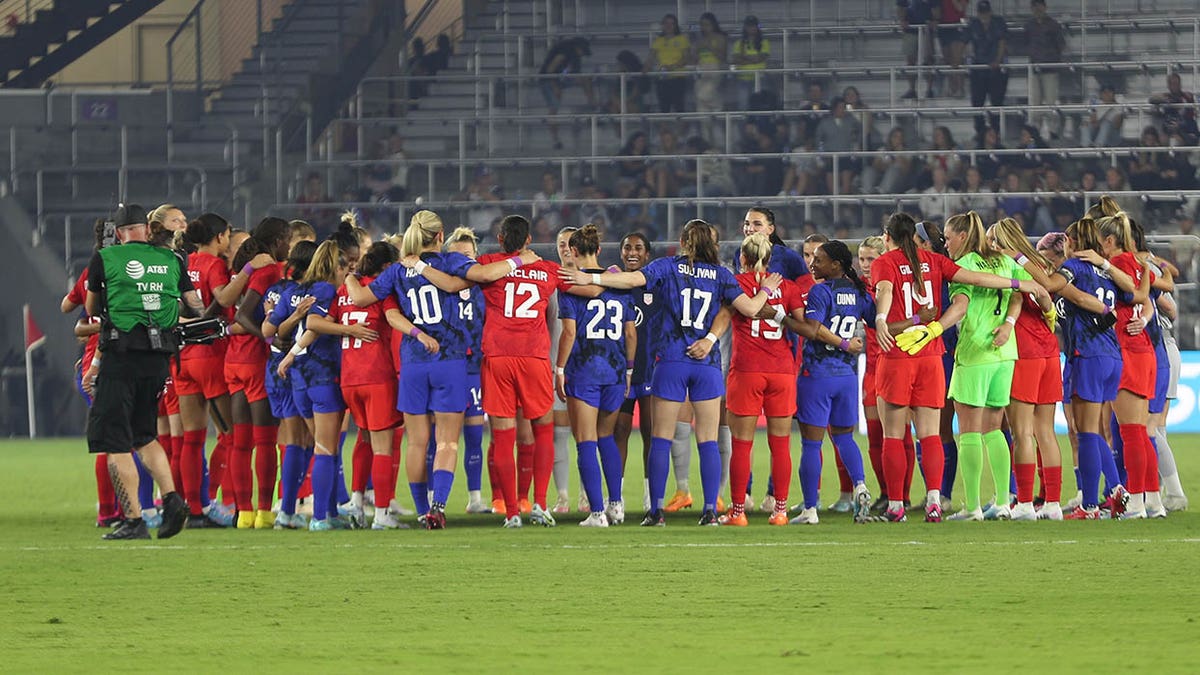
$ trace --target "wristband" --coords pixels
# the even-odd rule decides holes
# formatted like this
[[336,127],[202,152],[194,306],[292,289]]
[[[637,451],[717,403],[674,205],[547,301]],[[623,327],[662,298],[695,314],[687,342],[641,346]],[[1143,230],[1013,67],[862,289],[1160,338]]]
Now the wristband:
[[635,361],[630,359],[627,359],[626,364],[626,368],[627,370],[631,370],[633,369],[635,365]]
[[101,362],[101,356],[97,355],[93,357],[91,362],[91,366],[98,368]]
[[875,319],[876,323],[877,323],[882,320],[886,322],[887,315],[884,313],[880,313],[876,314]]
[[505,261],[510,267],[510,271],[514,271],[518,268],[518,264],[514,260],[513,258],[510,258]]
[[777,306],[775,315],[774,320],[777,323],[782,323],[786,317],[786,313],[782,306]]
[[918,313],[913,315],[909,317],[909,318],[913,326],[919,326],[923,323]]
[[266,337],[264,341],[269,347],[272,346],[276,336],[273,335],[269,337]]
[[556,367],[555,370],[557,375],[565,375],[565,368],[563,367]]
[[414,265],[413,270],[419,275],[423,274],[424,270],[429,266],[424,261],[418,260]]
[[633,373],[634,372],[632,368],[627,368],[625,372],[625,373],[627,377],[631,377]]
[[299,344],[295,344],[289,351],[289,354],[293,356],[298,356],[304,350]]
[[850,339],[842,339],[840,346],[841,350],[845,351],[849,351],[850,343]]
[[414,326],[408,333],[408,336],[415,338],[419,337],[422,333],[418,327]]
[[591,284],[601,286],[602,284],[601,274],[597,273],[593,273],[591,276]]
[[1027,256],[1023,254],[1019,254],[1016,259],[1016,262],[1023,267],[1029,260]]
[[1015,327],[1017,320],[1015,317],[1011,316],[1006,316],[1005,321],[1008,324]]
[[247,276],[252,275],[254,269],[250,263],[246,263],[241,270],[241,273]]
[[710,343],[715,344],[718,342],[718,337],[711,332],[710,332],[705,335],[703,339],[710,341]]
[[1106,272],[1110,270],[1111,266],[1111,265],[1110,261],[1106,260],[1102,263],[1101,270]]
[[511,264],[514,265],[514,270],[522,266],[524,262],[519,256],[515,256],[509,259]]
[[1010,280],[1010,285],[1013,290],[1019,290],[1020,286],[1020,281],[1014,278]]

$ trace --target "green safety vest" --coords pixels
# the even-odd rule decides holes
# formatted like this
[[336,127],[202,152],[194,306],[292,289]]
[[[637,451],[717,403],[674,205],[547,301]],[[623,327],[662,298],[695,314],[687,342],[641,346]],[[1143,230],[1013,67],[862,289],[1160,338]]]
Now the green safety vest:
[[179,286],[182,269],[178,259],[171,250],[140,242],[132,242],[105,248],[100,251],[105,273],[106,304],[109,323],[121,332],[128,333],[139,325],[148,327],[152,325],[162,329],[172,328],[178,324],[180,295]]

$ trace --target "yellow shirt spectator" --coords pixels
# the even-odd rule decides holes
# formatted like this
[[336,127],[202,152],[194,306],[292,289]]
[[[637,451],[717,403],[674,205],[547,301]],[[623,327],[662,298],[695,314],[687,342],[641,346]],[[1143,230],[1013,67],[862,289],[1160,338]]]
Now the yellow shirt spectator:
[[651,47],[651,51],[658,68],[667,71],[682,71],[687,65],[687,61],[691,48],[691,44],[687,35],[678,34],[672,36],[660,35],[654,38]]
[[[751,42],[739,39],[735,44],[734,51],[735,57],[753,58],[758,57],[767,57],[755,62],[735,64],[735,69],[741,72],[766,69],[770,53],[770,41],[764,37],[761,41],[761,45],[757,50]],[[753,73],[738,76],[743,80],[750,81],[754,79]]]

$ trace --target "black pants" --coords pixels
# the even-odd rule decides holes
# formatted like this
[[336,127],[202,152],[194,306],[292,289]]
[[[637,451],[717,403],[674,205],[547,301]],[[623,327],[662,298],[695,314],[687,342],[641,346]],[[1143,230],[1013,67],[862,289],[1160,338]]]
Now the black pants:
[[656,81],[657,95],[661,112],[684,112],[684,103],[688,79],[681,77],[661,77]]
[[[972,107],[983,107],[986,100],[990,99],[991,106],[1003,107],[1008,81],[1008,73],[1004,70],[980,69],[970,71],[970,78],[969,82],[971,103]],[[975,119],[975,125],[977,133],[982,136],[985,123],[995,128],[999,134],[999,115],[994,112],[987,114],[986,121],[984,115],[977,115]]]
[[121,352],[114,349],[103,352],[92,406],[89,412],[87,431],[89,451],[93,453],[128,453],[155,440],[157,436],[158,400],[169,372],[169,355],[160,352],[138,351]]

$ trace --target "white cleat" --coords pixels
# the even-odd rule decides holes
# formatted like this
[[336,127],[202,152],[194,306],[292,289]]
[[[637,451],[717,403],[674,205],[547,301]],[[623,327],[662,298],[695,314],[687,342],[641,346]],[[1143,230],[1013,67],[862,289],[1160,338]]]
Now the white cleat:
[[585,492],[581,491],[577,505],[578,512],[583,513],[587,513],[591,511],[590,504]]
[[1068,512],[1073,512],[1078,507],[1082,507],[1082,493],[1077,491],[1077,494],[1062,507],[1062,508]]
[[534,503],[531,508],[529,519],[531,524],[540,525],[544,527],[555,527],[557,523],[551,514],[547,512],[539,505]]
[[838,499],[827,507],[827,510],[836,513],[851,513],[854,509],[854,503],[851,498],[851,494],[845,493],[841,493]]
[[1163,507],[1158,505],[1154,506],[1147,505],[1145,511],[1146,518],[1156,519],[1165,519],[1167,516],[1167,510]]
[[391,513],[386,510],[377,510],[373,518],[371,526],[371,530],[385,530],[408,529],[408,525],[399,521],[398,517]]
[[559,494],[555,504],[552,509],[552,513],[557,514],[565,514],[570,512],[569,497],[565,494]]
[[802,508],[800,514],[788,521],[790,525],[814,525],[819,524],[819,516],[816,507]]
[[415,511],[404,507],[398,500],[394,499],[389,503],[388,511],[394,515],[399,516],[406,517],[415,515]]
[[1162,502],[1167,511],[1173,512],[1176,511],[1184,511],[1188,509],[1188,500],[1186,496],[1182,495],[1175,495],[1167,494],[1162,497]]
[[982,522],[984,519],[984,514],[981,508],[977,508],[977,509],[969,511],[965,509],[951,515],[946,518],[947,521],[975,521]]
[[488,514],[492,513],[492,508],[490,504],[484,502],[481,497],[469,499],[466,509],[466,513],[471,514]]
[[607,506],[605,512],[607,520],[610,525],[619,525],[623,523],[625,518],[624,504],[620,501],[610,501]]
[[[776,501],[773,495],[765,495],[760,505],[760,511],[767,513],[774,513]],[[749,501],[749,495],[747,495],[747,501]]]
[[991,504],[984,512],[984,520],[1008,520],[1012,518],[1012,511],[1007,504]]
[[1130,520],[1145,519],[1149,516],[1145,509],[1140,510],[1128,510],[1118,517],[1121,520]]
[[1038,513],[1034,508],[1032,503],[1018,503],[1016,507],[1011,510],[1010,516],[1013,521],[1036,521],[1038,518]]
[[1061,505],[1056,502],[1046,502],[1042,507],[1038,513],[1038,519],[1042,520],[1059,521],[1063,520],[1063,511]]
[[503,524],[503,529],[519,529],[523,527],[523,523],[520,515],[515,515],[506,519]]
[[591,512],[587,518],[579,523],[580,527],[599,528],[605,528],[609,527],[609,522],[604,512]]

